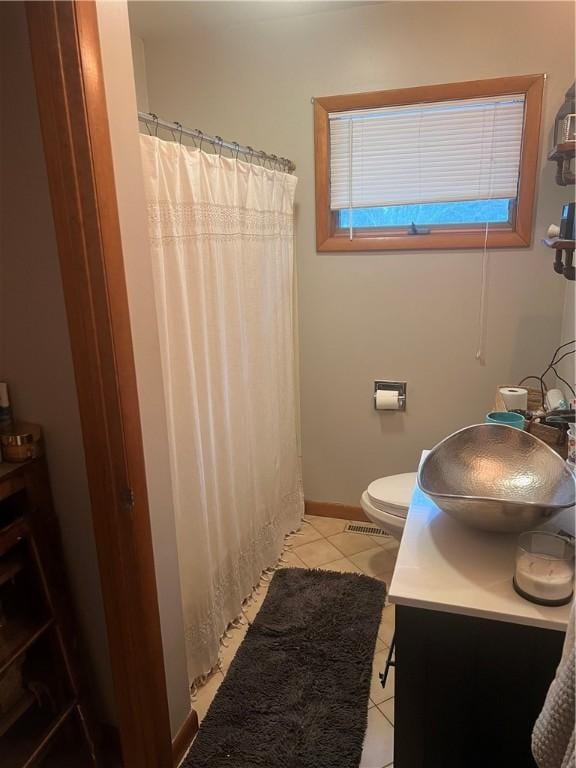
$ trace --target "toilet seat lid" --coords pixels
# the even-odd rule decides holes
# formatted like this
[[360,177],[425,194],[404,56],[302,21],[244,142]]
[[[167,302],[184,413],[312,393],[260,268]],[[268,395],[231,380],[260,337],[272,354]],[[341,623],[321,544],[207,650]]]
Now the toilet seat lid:
[[413,491],[416,484],[416,473],[412,472],[389,476],[377,479],[368,486],[367,493],[372,504],[377,508],[383,511],[403,517],[406,517]]

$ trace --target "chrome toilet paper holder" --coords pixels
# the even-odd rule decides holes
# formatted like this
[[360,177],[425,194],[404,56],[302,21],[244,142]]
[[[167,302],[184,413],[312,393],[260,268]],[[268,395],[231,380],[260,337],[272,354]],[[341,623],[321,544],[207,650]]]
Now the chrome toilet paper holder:
[[378,391],[389,391],[398,392],[398,411],[406,411],[406,395],[407,383],[403,382],[387,380],[376,380],[374,383],[374,409],[379,410],[376,406],[376,396]]

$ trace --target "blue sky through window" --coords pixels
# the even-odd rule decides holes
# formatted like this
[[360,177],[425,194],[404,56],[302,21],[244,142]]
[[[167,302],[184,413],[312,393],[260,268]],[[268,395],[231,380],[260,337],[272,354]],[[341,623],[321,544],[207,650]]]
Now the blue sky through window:
[[[430,203],[354,209],[352,213],[352,223],[355,228],[376,227],[408,227],[413,223],[420,226],[462,224],[506,223],[509,218],[509,199],[492,199],[486,200],[461,201],[442,203]],[[339,212],[339,227],[344,228],[350,228],[350,211],[346,209]]]

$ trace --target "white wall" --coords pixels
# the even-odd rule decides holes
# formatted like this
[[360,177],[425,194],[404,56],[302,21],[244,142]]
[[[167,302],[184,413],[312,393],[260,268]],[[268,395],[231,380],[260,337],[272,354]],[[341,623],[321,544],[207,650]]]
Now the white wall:
[[44,430],[47,455],[55,507],[62,533],[66,562],[86,655],[83,660],[89,674],[90,693],[99,717],[114,722],[115,713],[106,630],[95,545],[79,414],[69,337],[32,71],[24,4],[1,2],[2,100],[1,166],[0,299],[0,380],[8,382],[15,416],[41,424]]
[[[573,282],[566,282],[565,288],[564,307],[562,319],[562,326],[559,344],[568,342],[576,337],[575,300],[575,286]],[[563,378],[574,386],[576,379],[575,371],[576,363],[576,359],[573,355],[564,359],[557,368],[558,371]],[[571,396],[569,392],[565,391],[567,389],[564,384],[560,382],[559,385],[567,396]]]
[[133,65],[135,76],[134,75],[137,107],[139,111],[149,112],[149,100],[147,86],[147,78],[146,69],[145,52],[143,40],[135,35],[131,35],[131,45]]
[[[546,364],[560,334],[564,282],[552,270],[550,253],[539,244],[549,223],[558,221],[562,193],[554,183],[555,165],[545,160],[555,113],[573,76],[573,6],[569,3],[530,2],[466,3],[407,2],[360,5],[287,18],[228,25],[212,30],[177,23],[179,7],[193,18],[189,3],[129,3],[134,33],[139,34],[138,18],[145,12],[148,20],[144,36],[150,108],[161,116],[291,158],[297,163],[297,253],[299,276],[304,481],[306,498],[357,504],[362,489],[376,476],[415,469],[420,452],[454,429],[484,419],[498,383],[512,383]],[[480,252],[315,253],[314,239],[313,117],[310,97],[538,72],[548,72],[534,247],[490,255],[486,363],[475,361],[481,267]],[[375,378],[397,378],[408,382],[407,414],[375,413],[371,403]],[[155,5],[159,32],[149,23]],[[167,19],[176,19],[169,32]]]
[[145,459],[149,503],[171,728],[174,737],[191,709],[185,654],[185,642],[169,460],[167,426],[152,278],[152,268],[148,244],[146,208],[138,139],[137,108],[126,1],[122,0],[97,2],[97,10],[120,221],[123,253],[127,284]]

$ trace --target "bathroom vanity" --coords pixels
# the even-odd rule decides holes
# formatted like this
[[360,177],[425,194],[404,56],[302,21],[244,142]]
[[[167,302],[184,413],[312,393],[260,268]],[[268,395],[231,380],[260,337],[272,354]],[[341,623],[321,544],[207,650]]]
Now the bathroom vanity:
[[518,595],[512,586],[517,534],[491,534],[468,528],[441,512],[417,487],[413,495],[388,599],[396,605],[395,736],[394,767],[409,768],[536,768],[530,750],[531,732],[560,659],[570,606],[550,608],[532,604]]

